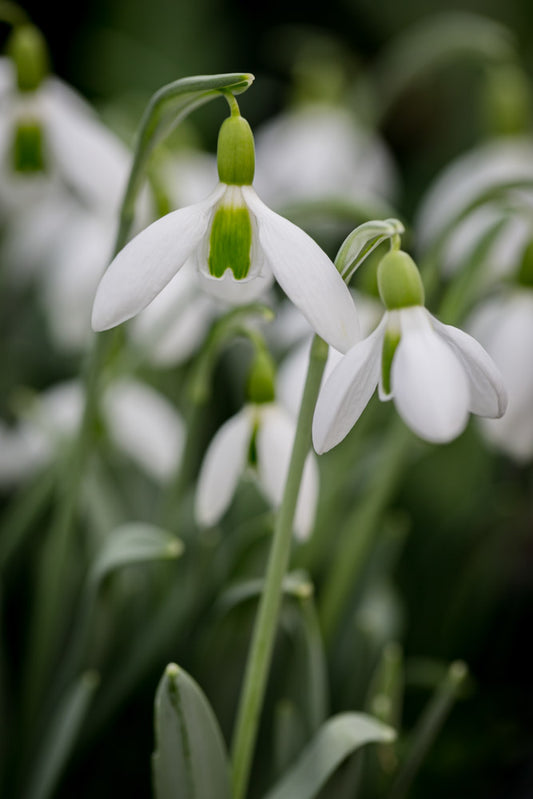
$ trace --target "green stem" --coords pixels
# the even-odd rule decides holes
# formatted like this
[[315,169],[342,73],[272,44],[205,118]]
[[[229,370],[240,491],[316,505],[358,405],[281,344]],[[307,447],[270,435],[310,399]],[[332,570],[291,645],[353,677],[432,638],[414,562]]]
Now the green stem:
[[321,380],[327,357],[327,345],[315,335],[311,352],[308,371],[284,493],[276,524],[263,591],[255,624],[238,712],[233,745],[233,799],[243,799],[246,792],[275,637],[281,601],[282,585],[289,561],[294,517],[304,464],[310,448],[312,420]]

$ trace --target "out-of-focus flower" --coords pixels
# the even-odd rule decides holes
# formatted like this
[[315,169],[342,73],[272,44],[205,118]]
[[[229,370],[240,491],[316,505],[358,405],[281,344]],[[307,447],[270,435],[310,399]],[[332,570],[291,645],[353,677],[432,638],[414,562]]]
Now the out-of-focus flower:
[[415,265],[406,253],[390,252],[382,261],[378,270],[380,293],[388,310],[374,332],[355,346],[343,357],[321,389],[317,403],[313,424],[313,442],[318,453],[325,452],[340,442],[353,427],[379,383],[379,395],[382,400],[394,399],[397,410],[407,425],[422,438],[435,443],[448,442],[460,434],[466,426],[469,412],[485,416],[497,417],[504,413],[507,400],[501,376],[491,359],[476,340],[457,328],[442,324],[423,307],[423,288]]
[[[250,467],[256,477],[260,489],[268,501],[277,508],[281,502],[288,470],[296,426],[293,418],[280,405],[273,403],[247,404],[242,410],[222,425],[212,441],[206,453],[199,476],[196,500],[196,516],[201,525],[213,525],[219,520],[227,509],[235,492],[241,475]],[[296,536],[306,538],[310,533],[313,525],[318,495],[318,469],[314,456],[310,453],[305,464],[295,517],[294,525]]]
[[173,278],[188,258],[192,258],[201,284],[209,293],[232,304],[246,303],[258,297],[270,284],[274,276],[289,297],[323,338],[341,351],[345,351],[358,336],[357,316],[348,289],[331,261],[312,239],[299,228],[273,212],[259,199],[251,185],[254,172],[253,138],[247,122],[240,117],[232,116],[223,123],[219,136],[218,159],[220,184],[205,201],[170,213],[151,225],[128,244],[115,258],[104,275],[97,290],[93,311],[93,329],[105,330],[131,318],[145,308]]
[[376,134],[362,128],[348,110],[325,102],[304,105],[286,112],[264,124],[257,133],[257,167],[256,186],[261,195],[274,206],[300,200],[308,200],[331,196],[359,199],[375,197],[388,198],[394,195],[396,184],[396,174],[392,159],[385,146]]
[[507,137],[492,142],[460,157],[444,170],[426,194],[420,207],[415,226],[421,250],[425,250],[442,235],[481,198],[490,199],[489,195],[493,190],[504,187],[523,186],[533,182],[533,142],[529,138]]
[[[151,387],[130,379],[120,379],[109,385],[104,392],[102,399],[102,417],[105,429],[112,443],[129,457],[152,478],[159,481],[167,481],[176,470],[180,459],[184,440],[184,425],[179,415],[169,402]],[[21,421],[14,427],[0,425],[0,485],[8,486],[19,482],[50,463],[63,443],[76,434],[79,428],[83,411],[84,399],[82,385],[75,380],[53,387],[34,399],[24,412]]]
[[525,286],[517,286],[497,295],[480,305],[470,320],[469,329],[482,343],[501,371],[509,396],[509,404],[504,417],[496,420],[482,420],[482,426],[487,438],[503,451],[518,461],[525,462],[533,458],[533,370],[531,358],[531,343],[533,339],[533,290]]
[[[51,190],[59,186],[71,192],[84,202],[99,208],[117,208],[121,198],[130,162],[130,155],[122,143],[100,122],[92,108],[73,90],[54,76],[45,77],[35,90],[22,92],[18,90],[14,66],[8,58],[0,58],[0,65],[0,174],[0,212],[17,210],[30,202],[43,200]],[[22,163],[15,150],[22,148],[21,139],[31,137],[36,154],[32,169]],[[28,143],[25,152],[30,150]]]

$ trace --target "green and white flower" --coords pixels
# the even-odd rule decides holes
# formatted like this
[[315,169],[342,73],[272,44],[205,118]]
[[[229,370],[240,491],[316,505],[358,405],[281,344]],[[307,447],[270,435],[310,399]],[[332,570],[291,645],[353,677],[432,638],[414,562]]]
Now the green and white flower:
[[254,171],[253,137],[247,122],[239,116],[231,116],[223,124],[219,135],[218,154],[219,184],[205,201],[167,214],[135,237],[114,259],[99,284],[93,308],[92,325],[98,331],[108,329],[131,318],[147,307],[189,259],[193,261],[201,286],[210,294],[230,304],[242,304],[254,300],[269,287],[274,277],[291,300],[303,313],[315,331],[330,344],[341,351],[346,351],[358,337],[357,315],[348,289],[330,259],[304,231],[272,211],[259,199],[252,186]]
[[382,260],[378,272],[380,293],[387,308],[382,320],[374,332],[355,346],[345,355],[321,388],[313,421],[313,442],[317,452],[322,453],[332,448],[346,436],[358,419],[378,385],[380,400],[393,399],[399,414],[408,426],[423,439],[436,443],[450,442],[463,431],[467,423],[469,412],[488,417],[501,417],[506,410],[507,396],[500,373],[490,357],[475,339],[455,327],[441,323],[424,308],[423,301],[423,288],[415,265],[406,253],[392,251]]

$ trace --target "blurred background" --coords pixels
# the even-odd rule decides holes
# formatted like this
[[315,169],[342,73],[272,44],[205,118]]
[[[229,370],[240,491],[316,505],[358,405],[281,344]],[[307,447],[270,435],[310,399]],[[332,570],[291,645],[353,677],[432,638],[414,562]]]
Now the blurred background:
[[[54,71],[95,105],[106,122],[129,146],[147,100],[161,85],[187,75],[240,71],[254,72],[257,82],[241,99],[242,112],[256,129],[291,105],[308,100],[341,97],[363,123],[379,132],[394,164],[393,204],[414,242],[413,226],[421,198],[442,169],[464,152],[500,133],[492,115],[495,99],[486,61],[462,55],[397,86],[386,66],[391,44],[414,26],[429,23],[437,30],[439,13],[476,13],[504,26],[526,82],[520,110],[522,131],[531,134],[533,10],[529,0],[482,0],[452,4],[435,0],[330,0],[322,4],[274,1],[262,5],[234,0],[81,0],[68,6],[34,1],[23,5],[49,44]],[[415,671],[429,659],[441,664],[459,658],[468,662],[472,677],[466,694],[454,709],[410,796],[440,799],[524,799],[533,795],[533,658],[530,643],[533,620],[533,476],[530,465],[499,454],[489,458],[478,428],[472,425],[460,439],[447,447],[429,449],[407,466],[392,505],[401,519],[408,518],[409,534],[392,567],[402,615],[402,643]],[[163,656],[103,725],[94,722],[69,766],[57,797],[147,796],[149,792],[149,754],[154,746],[151,721],[153,696]],[[38,390],[75,373],[75,362],[67,357],[40,353],[15,338],[16,359],[29,352],[29,361],[4,372],[3,381],[29,383]],[[22,658],[18,620],[25,617],[25,589],[30,579],[18,560],[8,588],[9,622],[5,636],[17,658]],[[223,108],[215,102],[195,113],[186,134],[198,147],[213,153]],[[204,678],[204,686],[221,715],[228,698],[217,695],[217,678],[207,674],[220,655],[203,641],[185,665]],[[415,676],[405,704],[406,726],[413,724],[425,696]],[[229,388],[214,413],[213,427],[239,405]],[[168,660],[187,655],[187,632],[177,647],[169,640],[165,654]],[[325,246],[343,239],[337,230],[318,231]],[[172,386],[171,374],[159,384]]]

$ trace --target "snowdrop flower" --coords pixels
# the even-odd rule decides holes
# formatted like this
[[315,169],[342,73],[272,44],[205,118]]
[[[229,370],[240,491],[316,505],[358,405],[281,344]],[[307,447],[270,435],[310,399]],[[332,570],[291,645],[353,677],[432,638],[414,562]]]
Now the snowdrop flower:
[[287,295],[304,314],[317,333],[338,349],[344,352],[356,340],[358,333],[357,319],[348,289],[328,257],[306,233],[265,206],[252,188],[254,169],[254,142],[248,123],[240,115],[232,114],[221,126],[218,145],[218,167],[220,182],[210,196],[202,202],[167,214],[134,238],[114,259],[99,284],[93,308],[92,325],[95,330],[105,330],[131,318],[145,308],[164,288],[190,257],[193,261],[200,283],[207,292],[231,304],[247,303],[262,294],[275,277]]
[[361,414],[377,386],[381,400],[393,399],[400,416],[416,434],[430,442],[441,443],[450,441],[461,433],[466,425],[469,413],[498,418],[504,413],[507,400],[501,377],[495,365],[477,341],[457,328],[442,324],[425,309],[422,283],[416,265],[406,253],[392,250],[381,262],[378,271],[378,283],[382,299],[387,309],[381,322],[373,333],[354,347],[344,356],[320,391],[313,422],[313,440],[316,451],[322,453],[332,448],[346,436]]
[[[288,471],[296,427],[295,419],[274,400],[272,365],[269,358],[258,354],[250,376],[249,393],[251,401],[240,411],[222,425],[208,447],[199,475],[195,507],[195,515],[200,525],[213,525],[221,518],[229,506],[242,474],[249,470],[255,475],[259,488],[267,500],[277,508],[281,503]],[[309,536],[313,526],[318,496],[318,468],[313,453],[309,453],[305,463],[295,515],[294,528],[296,534],[301,540]]]
[[17,29],[12,36],[12,59],[0,58],[0,174],[0,209],[10,211],[26,206],[29,201],[41,201],[50,190],[59,185],[75,194],[89,205],[115,209],[120,201],[129,168],[130,158],[128,151],[117,138],[100,123],[93,110],[79,95],[56,77],[46,75],[46,52],[42,37],[33,26],[25,25]]
[[482,426],[488,440],[520,463],[533,459],[533,371],[531,359],[531,343],[533,339],[533,288],[529,286],[517,286],[503,293],[493,297],[481,305],[474,314],[469,324],[469,328],[485,347],[501,371],[509,394],[509,404],[504,418],[495,420],[482,420]]
[[426,249],[445,232],[448,227],[463,214],[478,198],[503,185],[515,184],[520,185],[533,181],[533,142],[529,138],[506,137],[477,148],[456,160],[438,178],[426,195],[419,211],[416,222],[419,244],[422,250]]
[[274,206],[292,201],[316,199],[327,196],[364,197],[390,197],[394,195],[397,181],[392,158],[378,136],[362,128],[347,109],[323,102],[308,104],[282,114],[262,126],[257,135],[257,186],[260,193]]
[[[164,482],[174,474],[180,459],[184,441],[184,427],[183,422],[170,403],[151,387],[130,379],[120,379],[109,385],[102,396],[102,417],[105,428],[113,444],[130,458],[153,479]],[[0,485],[9,486],[17,483],[52,462],[60,447],[78,432],[83,412],[84,398],[81,382],[71,381],[55,386],[36,398],[24,412],[21,421],[13,428],[0,424]]]

